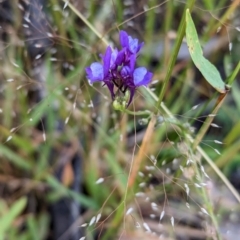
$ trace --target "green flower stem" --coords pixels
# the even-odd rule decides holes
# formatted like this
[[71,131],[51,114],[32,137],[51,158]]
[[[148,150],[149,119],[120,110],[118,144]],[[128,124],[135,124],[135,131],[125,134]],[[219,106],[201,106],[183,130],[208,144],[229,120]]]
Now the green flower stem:
[[227,79],[227,81],[226,79],[227,84],[231,86],[233,82],[236,78],[237,75],[240,70],[240,61],[239,61],[236,67],[232,73]]
[[[168,84],[174,67],[178,54],[180,48],[182,43],[183,38],[185,34],[186,20],[185,22],[186,14],[183,14],[178,31],[177,37],[171,56],[172,56],[170,60],[169,65],[163,84],[156,107],[157,107],[158,110],[160,107],[160,105],[163,100],[166,90]],[[191,10],[195,2],[195,0],[188,0],[186,4],[184,12],[188,9],[190,9]]]
[[121,112],[123,112],[128,114],[137,116],[150,115],[151,113],[151,112],[147,110],[145,111],[138,111],[136,112],[126,109]]

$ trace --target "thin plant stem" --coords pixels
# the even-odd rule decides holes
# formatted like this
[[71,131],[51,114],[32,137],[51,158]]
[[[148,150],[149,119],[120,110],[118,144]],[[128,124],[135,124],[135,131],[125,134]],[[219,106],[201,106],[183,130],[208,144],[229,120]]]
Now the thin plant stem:
[[204,122],[197,135],[194,141],[192,146],[193,150],[196,149],[196,148],[202,140],[206,133],[213,120],[215,115],[216,115],[223,103],[227,95],[227,93],[223,94],[221,94],[218,99],[218,101],[216,105],[210,115],[208,115],[208,116]]
[[[206,207],[208,213],[211,218],[212,221],[215,227],[215,230],[218,240],[221,240],[222,238],[220,234],[219,233],[219,228],[218,223],[213,210],[212,203],[210,200],[210,197],[209,197],[205,188],[202,188],[201,190],[204,201],[204,203]],[[194,163],[195,169],[197,173],[198,176],[201,176],[199,169],[198,169],[196,161]]]
[[110,45],[108,43],[108,42],[96,29],[84,16],[84,15],[75,8],[69,1],[70,0],[63,0],[74,13],[89,27],[93,32],[94,33],[103,41],[106,46]]
[[142,143],[135,159],[134,160],[132,170],[130,173],[130,175],[128,181],[128,185],[130,188],[133,187],[139,168],[141,167],[142,161],[145,156],[146,155],[149,148],[149,144],[151,144],[152,135],[153,135],[155,127],[154,129],[154,127],[156,123],[156,116],[153,115],[150,122],[149,123],[145,134],[143,138]]
[[[186,23],[185,18],[185,14],[183,14],[180,24],[178,32],[176,41],[171,55],[172,57],[170,58],[169,65],[163,84],[159,97],[158,101],[156,105],[157,109],[160,107],[161,102],[162,102],[165,95],[166,89],[170,80],[171,75],[177,58],[179,50],[181,46],[183,38],[185,34],[185,29]],[[186,9],[190,9],[191,10],[195,2],[195,0],[188,0],[184,11],[185,13]]]
[[221,25],[225,25],[226,22],[231,15],[236,9],[239,5],[240,4],[240,0],[234,0],[231,4],[231,5],[226,11],[223,15],[218,21],[216,25],[212,28],[208,29],[210,30],[205,34],[210,36],[211,36],[211,35],[215,33],[215,32]]
[[[212,160],[199,145],[198,147],[197,145],[196,150],[199,153],[211,167],[223,182],[234,196],[240,204],[240,195],[226,177],[220,170]],[[161,106],[160,106],[163,112],[165,112],[168,116],[169,117],[175,119],[175,118],[167,107],[162,103],[161,102]],[[158,100],[157,96],[150,90],[151,89],[145,88],[146,90],[145,92],[149,95],[156,101],[158,101]],[[186,138],[189,139],[190,143],[194,143],[194,139],[188,134],[187,133]],[[176,120],[177,122],[177,119]]]
[[[195,149],[199,144],[202,140],[202,139],[205,135],[214,118],[215,114],[216,115],[223,103],[226,98],[228,91],[227,89],[226,93],[220,95],[217,101],[216,105],[213,110],[212,112],[207,118],[204,122],[195,139],[193,143],[193,149]],[[232,84],[235,79],[238,72],[239,72],[240,66],[240,62],[239,62],[235,69],[228,79],[227,80],[228,84]],[[229,88],[231,87],[227,86],[225,86]]]
[[231,86],[233,82],[236,78],[236,77],[240,70],[240,61],[239,61],[236,67],[232,73],[227,79],[227,81],[226,79],[227,84]]
[[145,110],[147,111],[136,111],[134,112],[127,109],[124,109],[123,113],[124,112],[131,115],[140,116],[144,116],[152,114],[150,113],[152,112]]
[[[149,123],[145,134],[138,153],[135,159],[134,160],[133,167],[129,177],[128,187],[132,187],[134,182],[137,175],[137,173],[141,165],[147,150],[147,147],[153,134],[154,134],[154,128],[156,121],[156,116],[157,115],[153,114]],[[166,87],[168,83],[179,51],[185,32],[185,14],[183,14],[181,22],[179,28],[178,35],[171,60],[170,61],[170,66],[168,69],[167,74],[164,81],[164,85],[163,87],[156,105],[157,113],[162,102],[164,94],[165,94]],[[188,0],[187,4],[186,5],[186,9],[189,8],[191,9],[193,7],[195,0]]]

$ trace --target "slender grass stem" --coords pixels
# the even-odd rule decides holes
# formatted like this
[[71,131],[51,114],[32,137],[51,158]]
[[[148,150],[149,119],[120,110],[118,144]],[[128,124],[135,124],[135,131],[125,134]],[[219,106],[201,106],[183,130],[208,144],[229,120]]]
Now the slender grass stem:
[[94,33],[104,42],[107,47],[109,45],[108,42],[96,29],[84,16],[81,12],[80,12],[67,0],[62,0],[66,3],[67,3],[69,8],[84,22],[92,31]]
[[240,4],[240,0],[233,0],[229,8],[228,7],[226,11],[223,15],[218,21],[216,25],[209,29],[209,31],[205,34],[209,36],[210,36],[214,33],[215,33],[218,28],[223,25],[225,25],[226,22],[231,15],[236,9],[239,5]]
[[231,86],[233,82],[236,78],[236,77],[240,70],[240,61],[239,61],[236,67],[232,73],[227,79],[227,81],[226,79],[227,84]]
[[[224,183],[237,200],[240,204],[240,195],[226,177],[219,169],[216,165],[212,160],[199,145],[198,147],[197,145],[196,150],[199,153],[211,167],[216,173],[219,177]],[[161,102],[161,106],[160,106],[163,112],[165,112],[168,116],[169,117],[175,119],[175,118],[167,107],[162,103]],[[152,97],[155,101],[159,101],[157,97],[150,89],[146,88],[146,93]],[[194,139],[190,135],[186,135],[186,138],[189,139],[190,143],[194,143]],[[177,122],[177,119],[176,120]]]
[[[202,140],[202,139],[205,135],[208,129],[214,118],[211,116],[215,116],[221,107],[227,95],[228,91],[225,93],[220,95],[217,101],[216,105],[213,110],[212,112],[207,118],[204,122],[195,139],[193,143],[193,149],[195,149],[199,144]],[[227,79],[228,83],[232,84],[235,79],[236,76],[239,71],[240,67],[240,62],[239,62],[235,69],[229,78]]]
[[219,97],[218,101],[216,105],[216,106],[211,113],[204,122],[197,135],[194,141],[192,146],[193,150],[196,149],[196,148],[202,140],[206,133],[213,120],[215,115],[216,115],[223,103],[227,95],[228,94],[221,94]]
[[[182,43],[183,38],[185,34],[185,29],[186,23],[185,18],[185,14],[183,14],[178,31],[177,37],[172,53],[169,63],[169,67],[168,67],[167,71],[163,84],[156,107],[159,108],[161,103],[163,100],[166,90],[168,84],[174,67],[178,54],[180,48]],[[190,9],[191,10],[195,2],[195,0],[188,0],[184,11],[184,13],[186,9]]]

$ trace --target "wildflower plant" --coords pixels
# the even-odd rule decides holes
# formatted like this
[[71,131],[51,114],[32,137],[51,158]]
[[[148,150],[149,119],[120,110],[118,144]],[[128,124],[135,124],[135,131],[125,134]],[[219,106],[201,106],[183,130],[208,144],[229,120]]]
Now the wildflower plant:
[[[220,131],[222,123],[213,123],[214,117],[218,117],[219,108],[224,108],[223,102],[228,94],[232,102],[238,102],[239,86],[233,87],[234,97],[230,96],[227,83],[231,86],[239,70],[240,64],[233,70],[233,74],[225,82],[219,77],[218,70],[203,56],[201,44],[194,27],[195,17],[203,24],[209,13],[216,15],[215,11],[203,10],[191,0],[179,5],[170,0],[155,6],[156,1],[145,1],[144,12],[136,12],[129,25],[136,23],[142,13],[146,18],[146,25],[138,29],[144,38],[144,43],[129,35],[124,31],[119,31],[119,48],[112,47],[103,36],[118,32],[116,25],[109,26],[108,19],[116,19],[118,26],[124,29],[129,28],[124,19],[124,8],[130,9],[131,1],[125,6],[125,1],[101,1],[102,8],[97,9],[96,1],[83,1],[82,7],[74,8],[75,1],[62,0],[66,3],[51,0],[48,5],[52,17],[49,23],[43,14],[43,8],[35,4],[43,1],[27,1],[33,10],[39,10],[46,22],[38,28],[34,22],[34,15],[28,13],[20,1],[18,6],[22,14],[11,14],[24,17],[23,27],[29,35],[26,39],[19,35],[18,23],[14,26],[1,25],[1,31],[6,31],[11,42],[4,42],[6,48],[0,50],[1,74],[0,92],[4,93],[0,100],[0,129],[2,142],[0,146],[2,200],[0,202],[7,210],[0,213],[0,235],[11,239],[26,238],[46,239],[48,235],[55,234],[54,227],[61,231],[61,235],[53,239],[69,239],[77,232],[76,239],[140,239],[191,238],[191,232],[207,239],[221,239],[221,219],[228,219],[222,213],[239,213],[239,206],[232,198],[232,194],[240,202],[239,196],[217,167],[227,165],[237,154],[239,147],[238,124],[240,116],[235,106],[229,104],[225,110],[224,121],[233,128],[226,137],[224,143],[214,134],[207,132],[210,127]],[[193,62],[211,86],[219,92],[216,99],[210,94],[206,96],[213,100],[217,100],[213,109],[209,107],[210,99],[200,104],[198,85],[202,81],[193,77],[194,69],[191,65]],[[206,41],[210,41],[217,24],[224,23],[227,18],[232,27],[235,23],[227,16],[231,17],[237,6],[234,0],[229,12],[224,6],[224,0],[219,2],[217,10],[222,9],[222,17],[212,19],[201,37]],[[156,67],[152,54],[147,49],[142,57],[147,65],[138,66],[137,61],[141,52],[148,47],[155,51],[154,39],[165,44],[164,54],[159,57]],[[102,49],[99,62],[90,62],[92,55],[90,49],[94,48],[99,39],[105,43],[107,49]],[[175,24],[179,17],[171,16],[173,12],[182,12],[179,30],[174,39],[174,48],[170,49],[168,35],[179,24]],[[180,64],[175,64],[185,36],[189,51],[188,64],[180,59]],[[215,182],[216,174],[231,193],[231,200],[222,193],[215,194],[220,184]],[[105,91],[93,91],[96,82],[100,83],[109,90],[113,105],[109,107],[110,99],[105,97]],[[26,49],[29,42],[36,51],[30,62]],[[128,107],[138,95],[142,95],[136,103],[136,111],[130,111]],[[219,51],[220,57],[229,57],[228,61],[232,61],[234,53],[230,56],[224,51]],[[54,206],[62,202],[67,212],[63,217],[59,207]],[[46,211],[48,202],[52,205],[55,215]],[[203,0],[208,10],[214,5],[211,1]],[[102,24],[101,33],[90,22]],[[223,204],[220,199],[225,199],[232,204]],[[112,11],[116,6],[117,20]],[[195,125],[196,122],[202,126],[198,131]],[[114,110],[121,110],[124,114],[116,114]],[[191,19],[191,11],[197,14]],[[234,153],[229,154],[232,144]],[[151,66],[151,72],[144,66]],[[183,226],[185,236],[181,236],[182,230]],[[36,33],[42,33],[41,37],[37,37]],[[76,15],[83,20],[78,22]],[[152,82],[153,72],[156,80]],[[19,195],[28,196],[19,199]],[[205,90],[202,83],[201,92]],[[79,22],[87,24],[79,26]],[[162,11],[161,6],[168,11]],[[66,217],[69,212],[72,217]]]
[[121,45],[122,49],[118,50],[116,47],[113,51],[109,45],[107,48],[105,54],[101,56],[103,63],[95,62],[85,69],[87,74],[87,78],[89,79],[89,83],[92,84],[99,81],[108,87],[110,93],[113,100],[115,100],[114,104],[115,108],[119,109],[124,108],[129,106],[132,101],[135,92],[138,87],[143,86],[147,86],[151,81],[153,73],[149,72],[145,67],[140,67],[136,68],[137,55],[145,43],[139,43],[138,39],[134,39],[130,36],[124,31],[120,31],[119,38]]

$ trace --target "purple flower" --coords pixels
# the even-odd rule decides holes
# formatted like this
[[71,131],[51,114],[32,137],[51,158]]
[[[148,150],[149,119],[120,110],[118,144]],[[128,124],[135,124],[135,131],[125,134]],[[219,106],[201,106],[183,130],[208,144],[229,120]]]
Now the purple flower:
[[147,86],[150,82],[152,78],[153,74],[146,69],[145,67],[141,67],[134,69],[134,66],[124,66],[121,70],[121,75],[123,83],[122,86],[122,90],[120,87],[120,91],[124,93],[127,89],[130,91],[130,95],[128,103],[127,107],[130,104],[134,95],[136,88],[142,86]]
[[92,63],[89,68],[88,66],[85,70],[87,74],[87,78],[90,80],[90,84],[92,84],[97,81],[102,81],[108,77],[109,71],[111,68],[115,63],[118,53],[118,51],[116,50],[112,51],[110,45],[106,50],[105,55],[102,56],[103,64],[96,62]]
[[141,86],[147,86],[150,82],[153,76],[153,73],[146,71],[148,70],[144,67],[140,67],[136,69],[135,69],[133,73],[133,78],[134,84],[136,87]]
[[95,62],[85,69],[89,80],[90,84],[92,84],[97,81],[102,81],[108,88],[114,101],[115,97],[125,95],[127,91],[130,93],[127,106],[130,104],[133,98],[136,88],[142,86],[147,86],[150,82],[152,78],[153,74],[144,67],[140,67],[135,69],[137,54],[143,45],[145,43],[138,44],[138,39],[133,39],[130,35],[129,37],[125,31],[120,31],[120,42],[123,48],[119,52],[117,49],[113,50],[108,46],[105,53],[102,57],[102,63]]
[[120,31],[120,42],[122,47],[127,49],[130,53],[134,54],[138,53],[144,44],[143,42],[140,44],[138,44],[138,39],[134,39],[130,36],[124,31]]
[[87,74],[87,78],[91,81],[89,81],[91,84],[97,81],[102,81],[104,79],[103,66],[103,65],[97,62],[95,62],[91,64],[89,68],[88,66],[85,70]]

